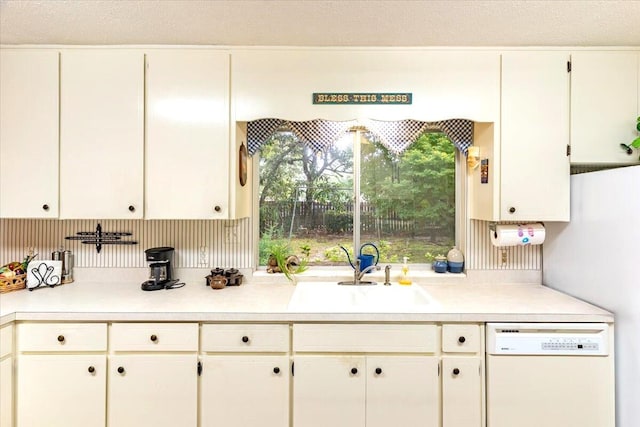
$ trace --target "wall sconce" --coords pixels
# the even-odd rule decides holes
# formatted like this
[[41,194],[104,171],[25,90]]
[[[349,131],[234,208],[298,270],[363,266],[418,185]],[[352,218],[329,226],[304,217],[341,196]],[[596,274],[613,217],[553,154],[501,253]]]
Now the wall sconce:
[[476,146],[472,146],[468,148],[467,162],[468,168],[472,170],[478,167],[480,163],[480,147]]

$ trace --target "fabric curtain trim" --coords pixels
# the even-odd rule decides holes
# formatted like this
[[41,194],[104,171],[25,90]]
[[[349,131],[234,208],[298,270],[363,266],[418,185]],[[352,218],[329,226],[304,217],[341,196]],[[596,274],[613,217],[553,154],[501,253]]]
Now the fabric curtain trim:
[[450,139],[456,148],[466,156],[469,148],[473,143],[473,121],[464,119],[455,119],[433,122],[425,122],[413,120],[389,121],[375,120],[355,121],[331,121],[318,119],[298,122],[272,118],[249,121],[247,127],[247,143],[249,154],[253,155],[281,129],[286,129],[294,133],[298,140],[316,152],[320,152],[328,149],[347,132],[354,126],[364,126],[368,131],[364,134],[369,140],[378,142],[397,155],[402,153],[426,131],[441,131]]

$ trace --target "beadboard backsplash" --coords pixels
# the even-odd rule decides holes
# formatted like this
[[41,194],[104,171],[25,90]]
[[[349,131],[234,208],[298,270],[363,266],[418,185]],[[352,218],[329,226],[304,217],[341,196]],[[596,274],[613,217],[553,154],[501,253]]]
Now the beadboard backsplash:
[[[0,223],[0,263],[23,259],[29,248],[33,247],[40,259],[49,259],[51,252],[62,246],[74,253],[75,267],[147,267],[144,250],[151,247],[170,246],[175,248],[174,260],[176,268],[250,268],[252,264],[251,223],[249,219],[223,221],[191,220],[51,220],[2,219]],[[99,222],[103,232],[130,232],[134,235],[122,239],[138,241],[138,245],[103,245],[100,253],[97,253],[95,245],[83,244],[79,241],[64,240],[66,236],[73,236],[80,231],[95,231]]]
[[[76,267],[104,267],[135,268],[146,267],[144,249],[161,246],[173,246],[176,250],[174,258],[176,268],[253,268],[252,224],[250,219],[222,221],[202,220],[62,220],[1,219],[0,224],[0,264],[23,259],[30,246],[43,259],[49,258],[52,252],[61,246],[74,252]],[[490,243],[489,222],[470,220],[468,232],[468,247],[465,255],[468,269],[477,270],[541,270],[542,256],[541,246],[524,246],[505,248],[506,262],[502,263],[504,250],[495,247]],[[66,236],[72,236],[81,231],[94,231],[99,222],[103,232],[130,232],[134,235],[125,239],[138,241],[138,245],[103,245],[101,252],[97,254],[95,246],[77,241],[64,240]]]

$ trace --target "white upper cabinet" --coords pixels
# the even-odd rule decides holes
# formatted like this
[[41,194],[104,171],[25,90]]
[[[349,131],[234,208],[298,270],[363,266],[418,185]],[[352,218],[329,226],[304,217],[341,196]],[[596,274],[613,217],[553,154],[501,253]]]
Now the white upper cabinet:
[[639,71],[640,53],[636,51],[585,51],[571,53],[572,66],[571,77],[571,164],[607,164],[638,163],[638,150],[629,156],[620,146],[621,143],[628,144],[639,136],[636,130],[636,119],[639,115],[640,83]]
[[570,162],[567,153],[569,141],[569,74],[566,67],[570,55],[565,52],[528,52],[505,52],[502,57],[501,125],[499,131],[491,124],[475,124],[474,145],[480,146],[480,156],[486,163],[470,173],[470,218],[492,221],[569,221]]
[[59,54],[56,50],[2,49],[0,53],[0,159],[0,218],[56,218],[58,214],[58,100],[59,77],[58,68]]
[[[500,52],[482,51],[369,50],[269,49],[265,50],[240,50],[232,52],[232,119],[243,121],[272,117],[293,120],[307,120],[320,118],[332,120],[347,120],[368,118],[384,120],[414,119],[431,121],[455,118],[463,118],[480,121],[497,121],[499,114],[500,72]],[[339,93],[412,93],[412,105],[313,105],[313,93]]]
[[61,58],[60,143],[60,217],[67,219],[79,218],[92,219],[108,218],[115,219],[143,218],[143,192],[144,100],[144,55],[142,51],[122,49],[63,50]]
[[145,199],[145,219],[226,219],[230,217],[229,200],[230,156],[229,117],[229,54],[221,51],[189,49],[175,50],[154,50],[147,53],[147,121]]

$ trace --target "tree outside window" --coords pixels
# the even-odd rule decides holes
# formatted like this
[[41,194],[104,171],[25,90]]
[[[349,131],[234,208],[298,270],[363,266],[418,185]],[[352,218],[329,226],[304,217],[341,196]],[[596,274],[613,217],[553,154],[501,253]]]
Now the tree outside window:
[[[259,199],[260,225],[260,265],[266,265],[271,246],[286,244],[292,252],[307,259],[310,265],[344,265],[347,259],[340,245],[353,251],[354,221],[359,214],[360,224],[360,244],[372,241],[380,250],[380,262],[389,263],[401,262],[406,255],[411,263],[430,263],[435,255],[445,255],[455,242],[455,166],[456,148],[443,133],[424,133],[400,155],[396,155],[379,143],[363,138],[358,141],[348,135],[324,151],[318,152],[299,142],[292,132],[277,132],[261,149],[259,165],[260,186]],[[354,197],[354,152],[360,152],[360,194]],[[360,144],[359,150],[354,150],[354,144]]]

